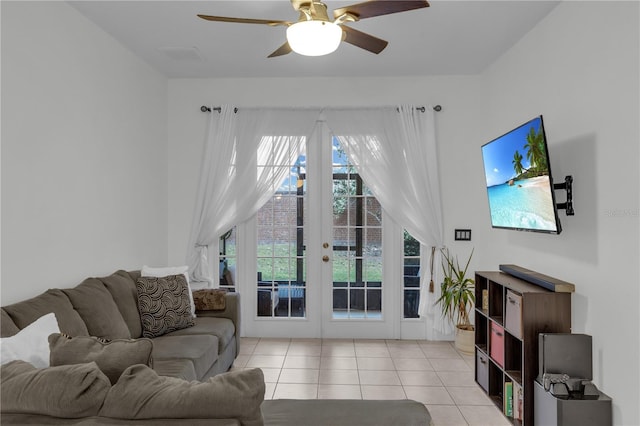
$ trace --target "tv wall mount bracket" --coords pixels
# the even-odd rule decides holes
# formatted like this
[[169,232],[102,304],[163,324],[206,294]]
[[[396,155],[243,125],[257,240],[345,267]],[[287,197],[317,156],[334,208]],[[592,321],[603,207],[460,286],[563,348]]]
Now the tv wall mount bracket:
[[554,184],[553,186],[554,190],[560,190],[564,189],[566,192],[566,202],[562,203],[557,203],[556,205],[558,209],[564,209],[567,216],[574,216],[574,211],[572,201],[572,190],[573,176],[569,175],[565,177],[564,183]]

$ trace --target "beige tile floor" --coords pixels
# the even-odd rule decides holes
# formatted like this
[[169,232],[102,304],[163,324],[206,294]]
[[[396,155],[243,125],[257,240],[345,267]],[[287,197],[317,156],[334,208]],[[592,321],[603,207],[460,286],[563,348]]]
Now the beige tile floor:
[[236,360],[233,368],[261,368],[264,373],[266,385],[265,399],[296,398],[325,399],[412,399],[425,404],[432,416],[434,425],[476,425],[497,426],[510,424],[474,381],[474,356],[459,353],[450,342],[438,342],[407,340],[298,339],[242,338],[240,354]]

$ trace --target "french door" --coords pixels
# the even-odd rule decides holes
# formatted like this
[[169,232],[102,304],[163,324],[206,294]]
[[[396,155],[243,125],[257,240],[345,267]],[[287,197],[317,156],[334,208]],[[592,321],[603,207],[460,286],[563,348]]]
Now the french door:
[[361,177],[356,168],[351,165],[348,154],[337,138],[325,134],[321,147],[322,171],[322,249],[321,282],[322,292],[322,332],[325,337],[393,338],[393,325],[395,321],[394,295],[385,273],[391,270],[390,265],[393,238],[384,234],[388,229],[382,208]]
[[252,250],[244,250],[248,263],[253,255],[255,271],[250,266],[244,269],[248,276],[256,277],[254,291],[243,292],[256,295],[252,303],[243,305],[253,311],[244,316],[246,335],[278,337],[390,338],[395,334],[397,296],[387,281],[394,279],[386,252],[401,251],[393,242],[384,212],[356,169],[348,162],[348,155],[338,141],[322,128],[306,144],[294,163],[289,165],[290,174],[284,179],[273,197],[244,228],[246,234],[244,240]]

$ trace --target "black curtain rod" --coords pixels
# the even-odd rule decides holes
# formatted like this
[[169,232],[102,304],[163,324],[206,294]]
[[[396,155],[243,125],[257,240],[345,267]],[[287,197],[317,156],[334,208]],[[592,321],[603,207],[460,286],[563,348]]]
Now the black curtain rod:
[[[209,112],[214,111],[221,112],[221,107],[213,107],[213,108],[206,106],[202,105],[200,109],[203,112]],[[433,107],[433,110],[439,113],[442,109],[441,105],[437,105]],[[426,109],[423,105],[419,107],[414,108],[424,113]],[[238,112],[238,107],[234,108],[234,113]]]
[[[200,109],[203,112],[211,112],[212,110],[214,111],[221,112],[221,107],[213,107],[213,108],[206,106],[202,105]],[[237,113],[238,109],[237,107],[235,108],[234,109],[234,113]]]

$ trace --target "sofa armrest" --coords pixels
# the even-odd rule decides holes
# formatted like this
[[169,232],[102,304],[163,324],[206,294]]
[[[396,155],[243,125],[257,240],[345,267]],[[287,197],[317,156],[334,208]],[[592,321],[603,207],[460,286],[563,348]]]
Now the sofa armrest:
[[230,319],[233,323],[235,328],[236,346],[236,357],[240,352],[240,323],[241,319],[240,302],[240,294],[236,292],[228,292],[225,296],[225,309],[218,311],[202,311],[200,310],[196,311],[196,317],[218,317]]

